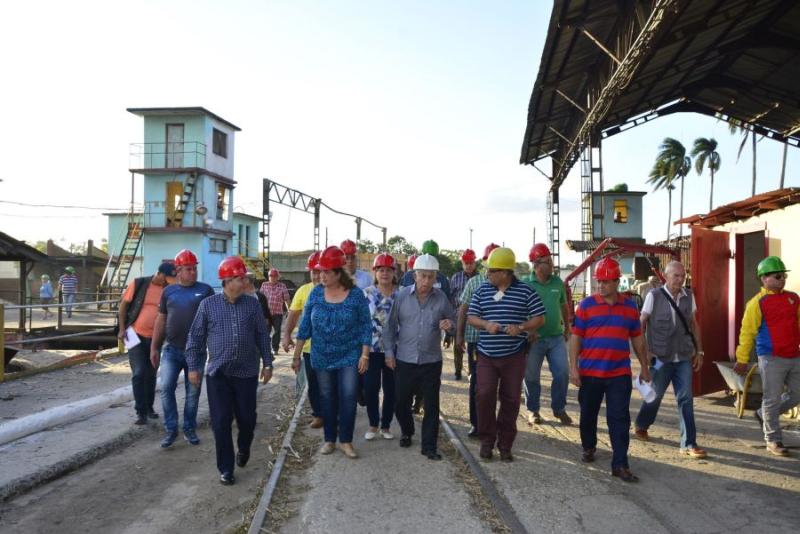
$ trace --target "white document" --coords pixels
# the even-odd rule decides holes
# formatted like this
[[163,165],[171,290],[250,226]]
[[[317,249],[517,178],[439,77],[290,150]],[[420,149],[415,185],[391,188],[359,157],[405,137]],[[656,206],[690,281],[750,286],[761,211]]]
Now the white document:
[[125,333],[126,333],[124,344],[126,351],[136,346],[141,342],[139,337],[132,326],[131,326],[126,329]]

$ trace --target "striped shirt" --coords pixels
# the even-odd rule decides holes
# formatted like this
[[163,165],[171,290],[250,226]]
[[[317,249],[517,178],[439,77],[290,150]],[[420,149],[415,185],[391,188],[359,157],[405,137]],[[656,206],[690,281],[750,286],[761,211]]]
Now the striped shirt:
[[[474,294],[483,283],[487,281],[486,277],[482,274],[479,273],[468,280],[460,296],[459,300],[461,304],[469,304]],[[470,343],[478,343],[480,331],[467,323],[465,329],[465,342]]]
[[208,363],[205,374],[213,376],[220,372],[226,376],[244,378],[259,376],[259,359],[265,367],[272,365],[273,358],[270,345],[270,338],[265,317],[258,300],[247,295],[241,295],[234,303],[230,302],[223,292],[208,297],[201,301],[189,332],[185,353],[185,358],[189,371],[197,371],[202,369],[208,352]]
[[61,292],[67,294],[73,294],[77,293],[78,281],[78,277],[73,274],[63,274],[59,279],[58,283],[60,287]]
[[463,270],[453,274],[450,280],[450,287],[451,291],[450,296],[451,302],[455,308],[460,305],[460,297],[464,288],[469,280],[477,276],[477,272],[474,272],[472,276],[467,275]]
[[638,310],[635,302],[619,293],[617,302],[612,305],[607,304],[600,295],[592,295],[582,300],[576,313],[572,330],[573,334],[582,338],[579,359],[579,375],[584,376],[603,378],[631,375],[630,352],[629,338],[641,336],[641,330]]
[[261,284],[260,292],[267,298],[269,305],[271,315],[283,315],[284,311],[284,304],[287,308],[291,303],[290,296],[287,287],[281,282],[271,283],[265,282]]
[[[502,293],[494,286],[487,282],[480,286],[471,300],[468,311],[468,316],[476,316],[484,320],[497,323],[503,326],[518,325],[533,317],[545,315],[545,308],[536,292],[527,285],[514,278],[510,286]],[[489,357],[502,357],[517,354],[525,349],[527,342],[527,334],[523,333],[517,336],[511,336],[502,331],[496,334],[491,334],[484,330],[480,330],[477,348],[479,353]]]

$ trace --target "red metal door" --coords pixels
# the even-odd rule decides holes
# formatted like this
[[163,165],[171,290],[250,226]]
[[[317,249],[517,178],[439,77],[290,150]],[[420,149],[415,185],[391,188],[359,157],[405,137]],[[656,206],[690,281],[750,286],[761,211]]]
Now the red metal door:
[[694,376],[693,387],[695,395],[702,395],[725,389],[725,383],[713,361],[729,361],[728,332],[728,313],[729,305],[728,284],[730,251],[729,250],[729,233],[704,229],[695,227],[692,231],[691,246],[691,265],[692,287],[697,300],[698,316],[702,338],[702,346],[705,352],[704,365]]

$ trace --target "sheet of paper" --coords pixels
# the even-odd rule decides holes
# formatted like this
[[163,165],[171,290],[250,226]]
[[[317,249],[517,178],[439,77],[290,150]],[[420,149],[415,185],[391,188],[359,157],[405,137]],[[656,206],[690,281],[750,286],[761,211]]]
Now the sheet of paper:
[[132,326],[131,326],[126,329],[126,335],[124,345],[127,351],[128,350],[140,344],[140,339]]

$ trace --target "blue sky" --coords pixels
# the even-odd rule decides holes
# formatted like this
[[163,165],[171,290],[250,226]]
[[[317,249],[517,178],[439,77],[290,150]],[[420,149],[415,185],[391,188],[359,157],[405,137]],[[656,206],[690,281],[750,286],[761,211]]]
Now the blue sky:
[[[471,227],[476,249],[493,240],[511,245],[520,257],[526,255],[535,226],[539,238],[545,234],[544,202],[548,184],[535,170],[518,164],[530,93],[537,73],[551,7],[551,2],[339,2],[278,1],[268,2],[71,2],[5,3],[0,9],[0,45],[6,52],[0,59],[6,81],[0,88],[7,126],[0,130],[0,200],[123,208],[129,203],[128,145],[142,139],[142,119],[126,113],[125,107],[202,105],[243,128],[236,138],[236,207],[257,215],[261,205],[261,180],[264,176],[319,197],[336,209],[361,215],[416,243],[433,237],[445,248],[467,247]],[[716,183],[715,206],[749,196],[750,146],[736,165],[737,139],[717,120],[693,115],[678,115],[658,120],[607,140],[604,146],[605,183],[627,182],[631,189],[648,190],[644,182],[662,137],[673,136],[690,145],[696,136],[714,136],[719,140],[723,164]],[[105,220],[95,211],[22,207],[0,203],[0,230],[30,241],[51,238],[75,242],[106,237]],[[278,206],[274,212],[273,249],[312,247],[312,217]],[[759,144],[759,192],[778,187],[781,146],[766,139]],[[574,171],[562,191],[562,239],[579,238],[578,181]],[[666,192],[646,195],[645,238],[662,240],[667,229]],[[706,211],[709,179],[692,174],[687,182],[686,214]],[[322,235],[334,243],[355,234],[353,221],[323,212]],[[786,185],[799,186],[800,150],[790,149]],[[377,241],[381,234],[365,227],[363,237]]]

